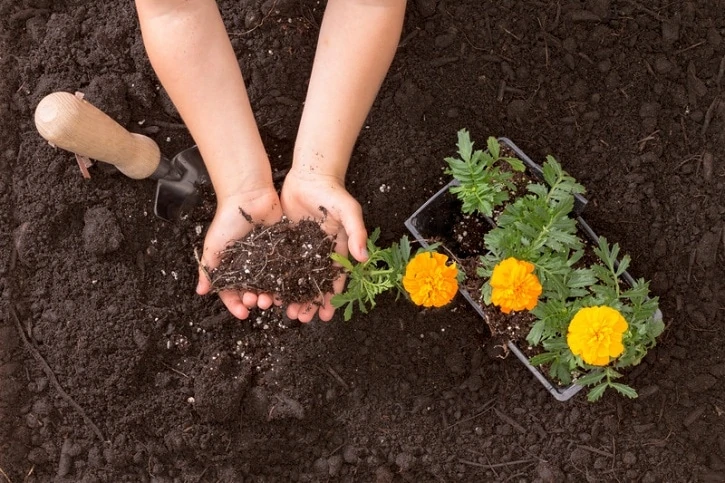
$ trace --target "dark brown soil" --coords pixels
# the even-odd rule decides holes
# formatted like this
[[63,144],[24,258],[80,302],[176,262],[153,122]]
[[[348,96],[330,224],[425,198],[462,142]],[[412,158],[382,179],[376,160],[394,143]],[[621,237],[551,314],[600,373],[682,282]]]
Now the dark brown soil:
[[[79,91],[129,129],[151,135],[170,156],[193,143],[147,62],[132,2],[0,0],[0,332],[0,481],[24,482],[453,481],[639,481],[725,481],[725,263],[725,101],[725,14],[720,1],[561,0],[551,1],[410,0],[401,46],[353,154],[347,181],[350,192],[363,204],[368,230],[381,226],[383,246],[404,234],[403,221],[448,180],[443,159],[455,153],[456,131],[466,127],[480,146],[488,135],[509,137],[536,161],[551,153],[588,189],[587,222],[633,257],[632,275],[652,279],[668,328],[656,349],[625,379],[641,393],[635,401],[609,394],[593,405],[581,395],[566,403],[557,402],[515,358],[489,359],[483,346],[491,339],[482,321],[461,298],[441,310],[420,310],[404,301],[382,296],[376,308],[349,321],[301,325],[285,320],[281,308],[254,312],[248,321],[233,320],[215,296],[195,296],[197,265],[194,256],[208,219],[167,223],[152,217],[154,182],[130,180],[102,163],[90,168],[91,180],[83,180],[73,157],[42,142],[31,121],[39,99],[54,90]],[[219,4],[248,81],[250,96],[276,173],[288,168],[324,5],[308,0],[221,0]]]
[[341,270],[333,265],[331,257],[335,241],[324,232],[318,223],[312,220],[303,220],[295,224],[285,219],[270,226],[256,225],[249,234],[242,239],[233,241],[223,252],[220,265],[213,269],[206,269],[215,291],[231,289],[245,291],[274,294],[286,303],[301,303],[322,299],[324,293],[333,293],[333,281],[341,275]]

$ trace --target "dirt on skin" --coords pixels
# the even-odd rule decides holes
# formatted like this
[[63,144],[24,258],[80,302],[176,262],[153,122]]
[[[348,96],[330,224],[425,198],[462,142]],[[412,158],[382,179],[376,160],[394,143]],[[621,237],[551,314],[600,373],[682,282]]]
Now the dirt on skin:
[[[587,404],[583,393],[567,403],[557,402],[515,358],[490,358],[484,348],[491,338],[483,322],[461,297],[445,309],[422,310],[394,297],[382,297],[372,313],[301,325],[286,320],[281,309],[257,311],[241,322],[230,317],[216,296],[195,296],[197,265],[194,254],[211,219],[190,219],[168,224],[151,215],[155,182],[130,180],[102,162],[90,168],[91,180],[82,179],[73,156],[46,145],[31,123],[35,106],[48,92],[76,90],[132,131],[151,135],[168,157],[194,144],[147,61],[132,2],[0,0],[0,356],[0,481],[24,482],[453,481],[559,481],[725,482],[725,272],[725,101],[725,15],[720,1],[561,0],[553,1],[410,0],[398,53],[354,149],[347,178],[348,190],[362,203],[368,230],[381,226],[381,246],[405,234],[403,221],[446,182],[444,157],[454,155],[457,130],[467,128],[480,147],[489,135],[508,137],[539,163],[550,153],[588,189],[587,222],[633,257],[632,275],[652,280],[652,293],[659,295],[667,329],[655,350],[622,381],[638,389],[640,397],[631,401],[609,393],[598,404]],[[276,174],[289,166],[324,4],[305,0],[223,1],[218,2],[248,83],[250,97]]]

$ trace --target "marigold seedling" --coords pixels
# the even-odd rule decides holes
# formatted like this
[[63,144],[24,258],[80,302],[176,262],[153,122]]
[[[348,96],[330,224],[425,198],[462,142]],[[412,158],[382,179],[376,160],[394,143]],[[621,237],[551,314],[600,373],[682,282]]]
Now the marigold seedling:
[[593,250],[581,238],[576,219],[572,215],[576,195],[584,192],[584,187],[563,170],[555,158],[548,156],[542,167],[541,180],[533,180],[527,186],[527,192],[509,201],[511,187],[511,170],[503,171],[496,163],[504,159],[514,171],[523,166],[499,155],[502,151],[495,138],[489,138],[487,152],[474,151],[467,130],[458,132],[459,159],[447,158],[448,172],[459,181],[459,186],[451,189],[460,199],[462,213],[476,212],[490,217],[494,208],[499,210],[495,227],[484,236],[485,253],[480,255],[477,275],[486,280],[481,289],[481,299],[484,305],[496,308],[506,315],[518,312],[530,313],[534,320],[526,339],[531,346],[542,350],[529,360],[533,366],[547,366],[551,377],[565,385],[574,382],[583,386],[594,386],[587,397],[592,401],[599,399],[608,387],[628,397],[637,397],[635,389],[613,380],[621,377],[619,370],[639,363],[664,329],[662,321],[654,317],[659,307],[657,297],[650,296],[648,283],[640,279],[625,287],[622,279],[631,260],[626,256],[619,258],[619,246],[599,237],[593,251],[595,262],[585,260],[585,252]]

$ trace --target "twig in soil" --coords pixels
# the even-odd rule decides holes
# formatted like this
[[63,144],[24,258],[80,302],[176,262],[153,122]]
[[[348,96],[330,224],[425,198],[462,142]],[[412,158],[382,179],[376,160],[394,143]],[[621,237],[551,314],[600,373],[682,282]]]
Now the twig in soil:
[[[489,465],[491,464],[490,457],[489,459],[488,455],[480,452],[474,451],[476,450],[467,449],[468,452],[476,455],[485,457]],[[492,467],[491,469],[497,480],[499,477],[498,472]]]
[[[506,483],[515,479],[516,478],[527,475],[527,471],[520,471],[520,472],[510,475],[507,479],[502,482]],[[533,464],[524,468],[524,470],[529,470],[527,469],[534,465]]]
[[490,400],[485,403],[482,410],[475,414],[469,417],[456,422],[444,428],[443,431],[445,431],[465,422],[467,422],[477,418],[490,410],[492,405],[495,403],[496,399],[495,398]]
[[33,465],[28,472],[23,481],[24,481],[24,483],[29,481],[30,477],[33,475],[35,467],[35,465]]
[[719,68],[716,80],[716,85],[719,93],[721,90],[721,84],[723,77],[725,74],[725,55],[724,55],[720,62]]
[[487,10],[485,14],[484,12],[485,20],[485,29],[487,40],[487,45],[493,45],[493,38],[492,31],[490,23],[490,18],[487,12]]
[[578,445],[578,448],[598,454],[605,457],[612,458],[614,458],[612,454],[606,451],[595,448],[591,446],[585,445]]
[[102,442],[106,443],[110,442],[104,436],[98,427],[87,415],[83,409],[61,386],[55,374],[52,369],[47,363],[25,332],[15,309],[12,305],[8,309],[15,323],[18,332],[25,346],[41,366],[49,380],[61,397],[67,401],[76,411]]
[[481,51],[485,51],[488,49],[481,47],[477,47],[479,46],[474,45],[465,32],[461,30],[461,34],[462,33],[464,38],[469,45],[475,50]]
[[521,42],[522,40],[523,39],[503,27],[500,27],[503,31],[514,38],[518,41]]
[[691,155],[684,158],[682,162],[678,164],[677,168],[678,170],[680,169],[686,164],[693,161],[698,161],[699,163],[703,155]]
[[686,52],[687,51],[695,48],[705,43],[706,41],[704,40],[697,43],[682,49],[678,50],[674,52],[675,55]]
[[351,389],[350,388],[348,384],[342,378],[332,367],[328,365],[327,370],[332,377],[341,385],[347,390]]
[[12,483],[11,479],[9,477],[2,467],[0,467],[0,475],[3,476],[7,483]]
[[503,100],[505,94],[506,86],[506,81],[507,80],[503,79],[500,84],[496,99],[497,99],[498,102],[504,101]]
[[184,377],[184,378],[188,378],[190,377],[186,374],[182,372],[163,362],[161,362],[162,365],[166,367],[170,370]]
[[201,474],[199,476],[197,480],[199,482],[203,481],[203,478],[207,471],[208,471],[209,467],[208,465],[207,467],[205,467]]
[[17,263],[17,259],[18,255],[16,249],[12,249],[11,252],[8,262],[8,273],[12,273],[15,269]]
[[521,433],[527,433],[524,427],[520,425],[520,424],[510,417],[506,415],[496,408],[494,410],[501,420],[510,425],[515,429]]
[[689,147],[689,138],[688,138],[686,129],[684,121],[684,116],[680,115],[680,124],[685,144],[686,147]]
[[586,61],[591,65],[594,65],[594,61],[586,54],[583,52],[578,52],[578,56]]
[[715,110],[718,106],[720,102],[720,95],[716,95],[707,110],[705,114],[703,124],[701,130],[701,135],[705,135],[706,132],[710,124],[714,114]]
[[557,1],[557,8],[556,13],[553,24],[550,26],[549,31],[552,31],[558,27],[560,23],[561,19],[561,3]]
[[660,14],[646,7],[638,2],[634,0],[626,0],[628,3],[641,11],[651,16],[660,22],[664,22],[665,20]]
[[344,447],[346,443],[343,442],[343,443],[334,448],[333,450],[329,452],[330,457],[331,456],[338,452],[338,451]]
[[656,140],[656,136],[660,131],[661,130],[657,130],[652,133],[644,138],[639,140],[637,143],[639,152],[642,152],[645,148],[647,144],[647,142]]
[[672,430],[670,430],[667,436],[663,439],[653,439],[648,442],[644,443],[642,443],[642,446],[664,446],[669,439],[672,434],[673,434]]
[[693,267],[695,263],[697,252],[697,248],[694,248],[690,256],[688,264],[688,268],[686,280],[688,284],[690,281],[691,276]]
[[459,462],[464,464],[493,470],[495,468],[499,468],[503,467],[516,465],[521,464],[527,464],[534,463],[538,460],[532,459],[516,460],[508,462],[499,463],[491,464],[484,464],[463,459],[459,459]]
[[542,21],[541,22],[541,18],[538,17],[535,19],[539,21],[539,27],[541,27],[541,31],[543,35],[544,39],[544,58],[546,61],[546,65],[545,63],[547,70],[549,67],[549,40],[546,36],[546,30]]

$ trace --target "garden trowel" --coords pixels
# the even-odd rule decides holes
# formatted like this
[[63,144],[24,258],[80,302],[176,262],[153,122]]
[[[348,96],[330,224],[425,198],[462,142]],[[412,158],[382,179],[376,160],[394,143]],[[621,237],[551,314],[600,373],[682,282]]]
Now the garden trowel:
[[35,122],[38,132],[51,144],[80,156],[112,164],[125,175],[134,179],[150,178],[158,181],[155,194],[154,211],[157,216],[166,220],[178,219],[181,213],[199,200],[198,186],[210,182],[209,176],[196,145],[181,152],[171,159],[163,157],[156,142],[144,135],[129,132],[107,115],[81,97],[67,92],[55,92],[42,99],[35,110]]

